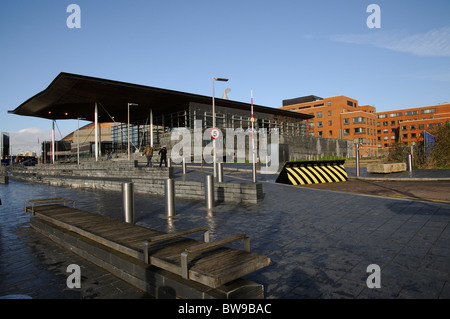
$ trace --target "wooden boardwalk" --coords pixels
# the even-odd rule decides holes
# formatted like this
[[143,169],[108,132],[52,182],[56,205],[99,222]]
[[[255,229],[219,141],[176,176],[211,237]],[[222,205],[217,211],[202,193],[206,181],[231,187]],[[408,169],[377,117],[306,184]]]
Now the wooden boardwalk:
[[[72,232],[151,265],[161,268],[182,277],[202,284],[212,288],[217,288],[236,279],[269,265],[271,258],[250,252],[248,237],[242,234],[214,242],[208,243],[191,239],[183,236],[191,233],[200,232],[208,232],[203,227],[174,234],[168,234],[136,225],[127,223],[103,216],[82,211],[75,208],[49,202],[48,204],[30,207],[24,206],[26,211],[47,222]],[[234,249],[222,246],[230,242],[243,239],[245,244],[245,250]]]

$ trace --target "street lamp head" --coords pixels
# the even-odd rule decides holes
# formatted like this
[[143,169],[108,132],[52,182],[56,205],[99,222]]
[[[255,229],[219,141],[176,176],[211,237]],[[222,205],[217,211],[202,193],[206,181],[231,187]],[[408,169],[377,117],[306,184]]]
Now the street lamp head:
[[229,80],[226,78],[214,78],[214,80],[219,81],[227,82]]
[[129,106],[138,106],[138,104],[134,103],[128,103]]

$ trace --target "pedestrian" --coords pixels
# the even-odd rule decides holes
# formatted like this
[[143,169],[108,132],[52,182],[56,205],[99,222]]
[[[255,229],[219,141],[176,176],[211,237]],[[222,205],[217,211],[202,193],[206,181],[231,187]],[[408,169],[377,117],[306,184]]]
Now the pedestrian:
[[167,166],[167,149],[165,145],[159,150],[160,160],[160,167],[161,167],[163,160],[165,163],[166,168]]
[[147,162],[146,166],[149,167],[149,166],[152,167],[152,160],[151,162],[153,155],[153,148],[148,144],[145,149],[143,153],[147,158]]

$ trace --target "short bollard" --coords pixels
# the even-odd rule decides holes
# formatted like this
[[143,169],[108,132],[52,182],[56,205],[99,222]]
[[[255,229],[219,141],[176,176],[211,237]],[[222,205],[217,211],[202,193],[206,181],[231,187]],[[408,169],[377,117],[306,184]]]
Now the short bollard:
[[125,222],[129,223],[134,224],[134,186],[132,182],[127,182],[129,183],[123,183],[122,185],[123,199],[123,206]]
[[217,172],[218,182],[221,183],[223,182],[223,163],[220,162],[216,164],[218,165],[217,169]]
[[182,174],[185,175],[186,173],[186,162],[185,158],[183,158],[182,165]]
[[205,181],[205,195],[206,205],[207,209],[212,209],[214,206],[214,176],[212,175],[207,175]]
[[411,172],[412,172],[413,168],[412,167],[412,156],[413,155],[409,154],[407,156],[407,163],[408,171]]
[[173,217],[175,214],[175,181],[172,179],[166,179],[165,182],[165,195],[166,209],[166,213],[167,217]]

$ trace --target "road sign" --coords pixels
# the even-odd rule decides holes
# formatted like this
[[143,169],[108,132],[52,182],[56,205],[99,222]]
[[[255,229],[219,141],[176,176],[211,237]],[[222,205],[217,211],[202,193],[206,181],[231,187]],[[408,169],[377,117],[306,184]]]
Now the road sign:
[[216,139],[220,137],[220,130],[217,128],[213,128],[212,127],[211,132],[210,134],[213,139]]

